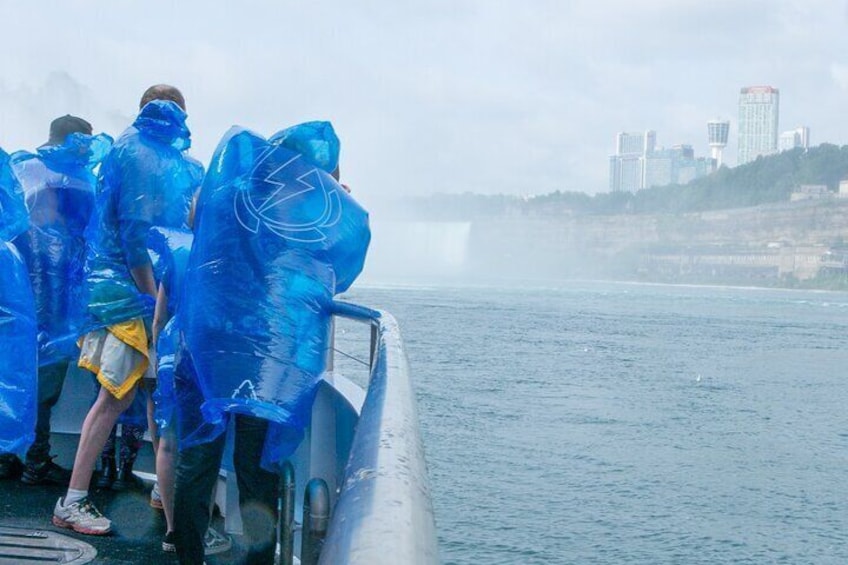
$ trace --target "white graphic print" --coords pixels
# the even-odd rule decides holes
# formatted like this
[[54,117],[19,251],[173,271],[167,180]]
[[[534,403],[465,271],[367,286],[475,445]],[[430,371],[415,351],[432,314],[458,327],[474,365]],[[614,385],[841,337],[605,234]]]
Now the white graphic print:
[[[302,156],[297,155],[285,162],[263,178],[257,175],[260,165],[281,148],[276,146],[269,148],[261,155],[248,180],[247,188],[237,191],[234,200],[235,215],[241,226],[253,233],[258,233],[260,225],[264,225],[269,231],[286,240],[306,243],[316,243],[327,239],[323,229],[334,226],[341,219],[341,200],[336,186],[326,187],[321,174],[316,167],[294,179],[299,185],[286,189],[284,179],[288,176],[286,168]],[[317,218],[298,224],[282,221],[274,209],[295,197],[318,190],[323,199],[323,209]],[[276,188],[266,197],[258,197],[253,194],[253,186],[263,183]]]
[[236,399],[257,400],[255,389],[252,382],[249,380],[244,380],[233,392],[231,398]]

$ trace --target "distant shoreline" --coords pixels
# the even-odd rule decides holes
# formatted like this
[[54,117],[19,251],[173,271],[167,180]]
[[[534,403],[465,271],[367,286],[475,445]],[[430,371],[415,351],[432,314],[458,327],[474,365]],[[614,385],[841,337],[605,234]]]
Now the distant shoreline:
[[771,290],[797,292],[837,293],[848,293],[848,281],[843,288],[822,288],[810,286],[756,285],[712,282],[706,283],[603,279],[540,279],[498,278],[486,281],[457,277],[445,277],[382,279],[370,279],[366,276],[355,284],[352,290],[361,289],[413,290],[442,289],[523,289],[529,290],[562,289],[571,286],[603,284],[617,285],[667,287],[742,290]]

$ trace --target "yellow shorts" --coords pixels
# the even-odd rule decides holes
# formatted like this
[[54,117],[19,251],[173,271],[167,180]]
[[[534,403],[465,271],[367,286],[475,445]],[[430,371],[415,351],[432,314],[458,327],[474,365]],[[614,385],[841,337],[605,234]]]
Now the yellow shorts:
[[93,372],[102,386],[119,399],[124,397],[146,373],[153,373],[154,368],[151,362],[146,329],[141,318],[128,321],[91,332],[81,338],[79,344],[81,352],[78,365]]

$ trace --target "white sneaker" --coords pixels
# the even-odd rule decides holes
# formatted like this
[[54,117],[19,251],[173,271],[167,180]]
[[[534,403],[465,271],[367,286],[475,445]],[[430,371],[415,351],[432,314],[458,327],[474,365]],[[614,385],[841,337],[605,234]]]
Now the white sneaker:
[[59,499],[54,508],[52,523],[56,526],[71,529],[79,533],[91,535],[105,535],[111,533],[111,521],[102,515],[90,500],[86,497],[67,506],[63,506],[63,498]]
[[220,533],[210,526],[209,526],[204,537],[204,554],[208,556],[225,552],[231,549],[232,545],[232,541],[230,537]]

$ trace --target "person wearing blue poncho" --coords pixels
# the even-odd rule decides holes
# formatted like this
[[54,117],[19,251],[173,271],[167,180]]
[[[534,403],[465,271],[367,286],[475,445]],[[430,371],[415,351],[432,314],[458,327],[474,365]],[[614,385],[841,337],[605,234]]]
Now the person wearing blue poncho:
[[[190,231],[158,228],[150,230],[147,247],[158,256],[156,271],[159,288],[153,322],[153,332],[157,355],[157,381],[154,395],[154,422],[151,427],[156,463],[157,481],[151,494],[150,505],[163,511],[167,532],[162,542],[163,551],[175,552],[174,510],[175,468],[180,430],[197,430],[202,418],[200,411],[201,402],[187,355],[183,354],[184,344],[175,314],[179,308],[185,288],[183,283],[193,236]],[[204,555],[212,555],[229,550],[232,544],[231,538],[216,531],[210,524],[203,538]],[[213,494],[209,505],[215,500]]]
[[8,475],[12,473],[19,457],[24,455],[35,436],[37,392],[37,329],[35,305],[25,264],[11,240],[27,230],[29,223],[21,189],[10,165],[9,156],[0,148],[0,475]]
[[95,209],[86,232],[87,247],[84,268],[84,286],[87,315],[80,347],[79,365],[94,372],[102,388],[84,421],[68,491],[54,506],[53,524],[87,534],[102,535],[111,532],[111,521],[100,513],[87,496],[95,463],[117,418],[133,401],[138,383],[150,367],[149,331],[156,291],[151,261],[146,245],[147,232],[154,226],[185,228],[192,195],[202,179],[202,166],[185,154],[190,144],[190,133],[186,124],[185,101],[180,91],[170,85],[156,85],[143,93],[138,117],[116,142],[101,166]]
[[228,419],[234,418],[235,439],[233,461],[238,481],[244,531],[249,546],[247,563],[273,563],[275,501],[278,475],[274,471],[294,452],[304,433],[324,367],[330,329],[330,308],[333,295],[348,288],[361,270],[370,238],[367,214],[337,182],[339,140],[328,122],[310,122],[283,131],[267,139],[246,130],[234,127],[224,137],[215,152],[199,196],[195,235],[184,285],[192,291],[184,293],[178,318],[203,402],[201,408],[204,424],[182,438],[177,474],[175,513],[176,547],[181,563],[200,563],[203,559],[202,537],[209,521],[207,504],[223,455]]
[[82,277],[82,262],[85,246],[83,234],[93,209],[96,178],[93,171],[111,147],[112,139],[103,133],[93,137],[91,124],[79,117],[66,115],[52,121],[48,141],[34,153],[20,151],[11,156],[13,169],[22,186],[30,216],[30,228],[14,241],[27,265],[37,308],[39,356],[38,387],[38,413],[35,440],[27,453],[21,481],[29,485],[45,483],[67,484],[71,472],[55,464],[50,456],[50,423],[52,408],[59,399],[70,360],[78,358],[77,340],[84,311],[81,295]]

